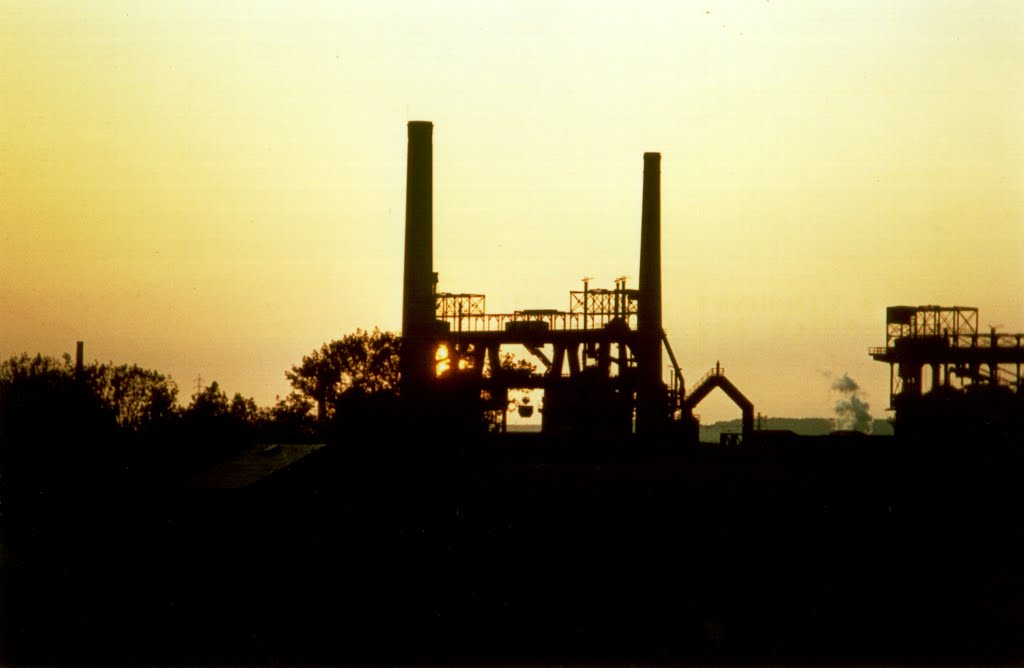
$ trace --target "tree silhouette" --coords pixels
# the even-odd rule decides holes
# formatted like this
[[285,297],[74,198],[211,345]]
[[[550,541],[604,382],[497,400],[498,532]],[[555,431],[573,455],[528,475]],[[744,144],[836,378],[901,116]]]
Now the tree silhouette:
[[[528,377],[537,370],[537,365],[526,359],[520,358],[510,352],[506,352],[501,356],[500,363],[501,371],[507,375],[510,374],[520,377]],[[489,372],[488,375],[493,375]]]
[[[21,446],[31,449],[34,444],[42,443],[68,448],[70,442],[86,440],[93,433],[108,435],[115,424],[112,412],[96,393],[88,382],[75,377],[74,366],[68,354],[59,359],[38,355],[34,357],[24,354],[19,357],[12,357],[0,363],[0,441],[6,454]],[[93,370],[87,369],[83,375],[88,375]]]
[[229,414],[229,405],[226,393],[221,390],[217,381],[213,381],[205,388],[192,395],[192,402],[186,410],[186,414],[200,420],[214,419]]
[[[172,379],[156,371],[144,369],[136,365],[87,364],[77,373],[68,354],[59,359],[38,355],[34,357],[24,354],[19,357],[12,357],[0,364],[0,393],[4,394],[4,405],[19,406],[17,413],[27,425],[26,415],[40,416],[40,411],[61,412],[66,423],[73,414],[80,424],[83,419],[91,422],[111,420],[126,433],[135,433],[175,417],[178,388]],[[32,429],[50,429],[46,419],[35,419]],[[81,413],[88,408],[89,415]]]
[[231,400],[216,380],[192,395],[190,404],[182,413],[182,426],[193,449],[198,450],[189,457],[202,459],[226,453],[270,436],[273,429],[269,417],[270,411],[260,411],[254,400],[235,392]]
[[264,413],[271,432],[279,439],[304,441],[314,437],[316,424],[310,414],[315,403],[299,392],[293,391],[283,398],[278,397],[275,405]]
[[175,416],[178,389],[173,380],[156,371],[145,369],[138,366],[104,364],[87,366],[82,370],[87,383],[113,413],[119,427],[134,432],[141,431],[157,423],[167,421]]
[[259,419],[259,410],[254,399],[245,397],[239,393],[236,392],[231,401],[228,410],[229,413],[234,420],[245,423],[255,424]]
[[300,364],[293,366],[285,374],[294,389],[302,396],[315,403],[317,408],[317,422],[322,425],[334,417],[338,403],[343,396],[387,394],[397,394],[400,342],[400,337],[396,334],[375,329],[371,332],[358,329],[353,333],[327,343],[303,358]]

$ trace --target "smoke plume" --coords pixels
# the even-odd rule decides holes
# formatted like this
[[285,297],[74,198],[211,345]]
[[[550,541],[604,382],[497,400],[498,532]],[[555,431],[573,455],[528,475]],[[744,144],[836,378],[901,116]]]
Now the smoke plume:
[[835,414],[836,430],[854,430],[866,433],[871,433],[873,420],[869,412],[869,404],[858,397],[859,385],[845,373],[831,384],[831,389],[844,396],[835,403]]
[[832,389],[845,394],[854,393],[860,389],[857,383],[845,373],[841,377],[835,380],[832,385]]

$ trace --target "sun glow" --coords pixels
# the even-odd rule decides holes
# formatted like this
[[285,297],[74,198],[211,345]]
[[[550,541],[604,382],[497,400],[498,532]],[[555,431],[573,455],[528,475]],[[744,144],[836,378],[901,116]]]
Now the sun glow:
[[451,362],[449,358],[449,352],[447,346],[442,344],[437,349],[435,353],[435,361],[436,359],[435,372],[436,376],[440,377],[446,374],[451,369]]

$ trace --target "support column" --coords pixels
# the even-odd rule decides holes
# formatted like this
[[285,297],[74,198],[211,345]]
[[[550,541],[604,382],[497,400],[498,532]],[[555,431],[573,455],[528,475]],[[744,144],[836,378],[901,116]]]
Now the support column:
[[566,352],[566,348],[564,344],[557,343],[553,345],[553,354],[551,364],[548,370],[547,375],[552,378],[561,378]]
[[579,375],[581,370],[580,353],[580,344],[571,344],[568,348],[567,353],[568,359],[569,373],[570,377],[575,377]]

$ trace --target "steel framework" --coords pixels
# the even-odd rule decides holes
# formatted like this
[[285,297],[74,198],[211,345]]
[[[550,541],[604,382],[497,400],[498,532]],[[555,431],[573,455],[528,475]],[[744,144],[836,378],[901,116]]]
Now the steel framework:
[[606,326],[614,319],[622,319],[631,329],[635,329],[639,299],[637,289],[626,289],[626,279],[619,278],[614,289],[591,289],[587,284],[583,291],[569,291],[569,309],[565,311],[554,309],[529,309],[517,310],[510,313],[490,313],[486,311],[486,298],[484,294],[466,293],[435,293],[435,311],[437,319],[448,323],[451,332],[472,332],[506,330],[509,323],[532,322],[544,322],[551,330],[577,330],[600,329]]
[[[493,409],[503,409],[510,389],[544,389],[556,398],[567,383],[588,381],[602,384],[618,396],[623,404],[631,403],[636,390],[638,333],[636,323],[640,300],[638,290],[627,288],[625,277],[616,278],[614,289],[589,288],[589,279],[585,279],[583,290],[569,291],[569,310],[547,309],[525,309],[507,313],[487,313],[485,296],[479,293],[435,293],[435,318],[445,324],[439,341],[447,351],[438,366],[439,379],[451,374],[472,377],[491,399]],[[544,369],[538,373],[502,368],[502,345],[521,345],[535,357]],[[666,336],[661,332],[660,343],[665,347],[672,363],[665,408],[671,414],[678,410],[684,389],[682,374]]]
[[978,333],[978,309],[973,307],[945,307],[928,305],[924,306],[893,306],[886,309],[886,346],[869,348],[869,354],[876,360],[890,364],[890,409],[894,408],[901,397],[920,396],[923,392],[923,374],[925,365],[931,369],[931,388],[980,384],[1001,385],[1018,392],[1022,392],[1022,366],[1024,362],[1024,334],[999,333],[992,326],[989,333]]

